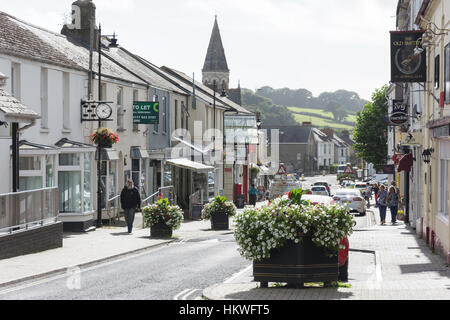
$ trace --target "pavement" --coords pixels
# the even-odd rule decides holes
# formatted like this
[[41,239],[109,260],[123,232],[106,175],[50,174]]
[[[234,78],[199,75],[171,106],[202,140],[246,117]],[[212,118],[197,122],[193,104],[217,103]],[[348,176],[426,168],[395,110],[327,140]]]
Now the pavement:
[[[381,227],[377,209],[368,212],[367,219],[373,222],[366,228],[356,230],[350,238],[349,281],[346,287],[331,288],[309,287],[302,289],[289,289],[280,284],[271,284],[268,289],[259,288],[259,283],[253,281],[250,260],[248,268],[235,275],[223,283],[216,284],[203,290],[203,298],[210,300],[405,300],[426,299],[435,300],[450,299],[450,270],[443,258],[432,252],[423,239],[419,238],[412,229],[401,222],[393,226],[389,224]],[[119,225],[105,226],[89,233],[64,233],[63,247],[34,254],[0,260],[0,289],[20,283],[58,274],[65,274],[74,268],[82,268],[169,244],[176,241],[185,241],[190,239],[215,236],[232,233],[234,228],[233,220],[228,231],[211,231],[210,221],[188,221],[183,223],[180,229],[174,232],[173,239],[151,239],[149,229],[140,229],[141,221],[138,215],[132,235],[127,234],[125,224],[122,220]]]
[[259,283],[253,281],[251,265],[245,270],[228,281],[211,286],[203,291],[204,298],[211,300],[357,300],[446,300],[450,299],[450,269],[442,257],[432,252],[423,239],[419,238],[413,229],[401,222],[396,225],[387,224],[381,227],[378,209],[368,210],[368,219],[372,220],[373,224],[366,228],[355,230],[350,238],[349,271],[349,282],[334,288],[324,288],[315,284],[307,285],[301,289],[287,289],[284,284],[270,284],[268,288],[260,288]]

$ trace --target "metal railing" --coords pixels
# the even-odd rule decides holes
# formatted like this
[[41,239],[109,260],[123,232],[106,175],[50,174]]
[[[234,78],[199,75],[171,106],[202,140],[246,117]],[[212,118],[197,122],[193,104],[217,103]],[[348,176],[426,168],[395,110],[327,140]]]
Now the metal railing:
[[11,233],[18,230],[27,229],[34,227],[42,226],[47,223],[57,221],[59,213],[59,196],[58,187],[41,189],[0,195],[0,233]]
[[164,198],[168,198],[171,204],[175,204],[178,202],[177,201],[173,186],[169,186],[167,187],[163,187],[158,189],[158,191],[142,201],[141,207],[143,208],[144,207],[154,203],[155,198],[158,197]]
[[[174,205],[175,204],[177,204],[177,200],[174,188],[173,186],[169,186],[167,187],[163,187],[158,189],[158,191],[142,201],[141,205],[141,209],[149,205],[154,203],[156,198],[168,198],[170,203]],[[143,218],[142,224],[142,228],[145,228],[145,222]]]
[[120,214],[119,201],[120,195],[116,195],[107,201],[106,210],[107,216],[108,214],[109,223],[111,226],[111,221],[113,221],[115,225],[116,221],[120,221]]

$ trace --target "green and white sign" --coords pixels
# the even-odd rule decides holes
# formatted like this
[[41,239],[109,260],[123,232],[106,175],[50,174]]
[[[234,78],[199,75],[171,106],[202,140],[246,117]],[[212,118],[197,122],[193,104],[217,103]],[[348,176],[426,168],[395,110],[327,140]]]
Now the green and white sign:
[[159,102],[133,102],[133,124],[159,124]]

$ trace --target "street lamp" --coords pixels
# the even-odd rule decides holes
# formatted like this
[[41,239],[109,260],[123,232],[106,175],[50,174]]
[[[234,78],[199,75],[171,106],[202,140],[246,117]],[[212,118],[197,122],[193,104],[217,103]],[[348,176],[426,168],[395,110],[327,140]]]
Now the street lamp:
[[425,149],[422,154],[422,156],[424,163],[428,163],[427,164],[431,162],[431,156],[433,152],[434,154],[434,149],[432,148],[428,148],[430,149]]

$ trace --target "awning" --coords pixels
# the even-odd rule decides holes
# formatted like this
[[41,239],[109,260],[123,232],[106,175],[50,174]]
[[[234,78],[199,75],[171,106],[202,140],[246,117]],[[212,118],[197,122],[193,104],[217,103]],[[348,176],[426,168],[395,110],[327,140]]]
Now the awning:
[[410,152],[409,154],[405,154],[399,161],[398,168],[398,172],[404,171],[408,172],[410,171],[412,166],[413,166],[413,156]]
[[142,147],[131,147],[130,154],[130,158],[133,159],[144,159],[149,158],[149,155],[147,151],[142,149],[140,148]]
[[[119,160],[119,157],[117,151],[110,149],[108,149],[102,148],[102,161],[114,161]],[[96,151],[95,160],[98,160],[98,154]]]
[[167,160],[166,162],[167,164],[186,169],[192,170],[196,172],[202,173],[206,173],[212,171],[214,171],[215,167],[205,165],[200,163],[191,161],[187,159],[181,158],[179,159],[175,159]]

